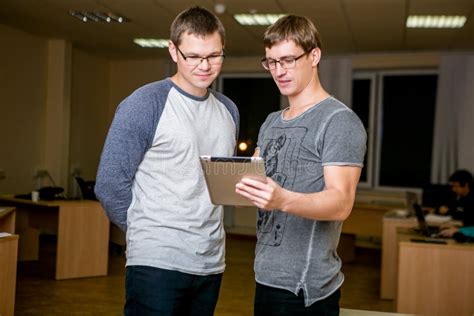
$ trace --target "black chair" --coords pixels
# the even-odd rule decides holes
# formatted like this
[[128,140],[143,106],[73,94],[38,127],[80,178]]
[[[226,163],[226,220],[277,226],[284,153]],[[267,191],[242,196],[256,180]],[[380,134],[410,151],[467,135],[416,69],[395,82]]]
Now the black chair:
[[79,186],[82,196],[83,199],[90,200],[97,200],[97,199],[94,192],[95,181],[86,181],[81,177],[75,177],[76,180]]

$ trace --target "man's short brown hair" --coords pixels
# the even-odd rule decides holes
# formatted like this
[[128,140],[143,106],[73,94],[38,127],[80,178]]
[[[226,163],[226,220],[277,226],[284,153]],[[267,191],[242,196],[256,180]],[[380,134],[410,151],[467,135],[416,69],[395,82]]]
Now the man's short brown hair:
[[319,33],[312,21],[305,16],[288,15],[280,18],[273,24],[266,29],[264,36],[264,47],[269,48],[276,44],[286,40],[294,41],[298,46],[302,47],[305,53],[309,53],[313,49],[317,47],[321,49],[321,41]]
[[212,34],[217,31],[219,33],[223,47],[225,42],[225,30],[221,22],[218,17],[206,9],[198,6],[194,6],[181,12],[175,19],[171,25],[170,30],[170,39],[175,45],[179,45],[181,41],[181,36],[183,33],[192,34],[200,37],[204,37]]

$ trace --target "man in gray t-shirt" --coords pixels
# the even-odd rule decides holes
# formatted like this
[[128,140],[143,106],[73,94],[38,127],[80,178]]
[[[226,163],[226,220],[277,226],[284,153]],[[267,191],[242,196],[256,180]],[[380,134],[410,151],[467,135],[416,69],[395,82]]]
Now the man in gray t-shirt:
[[271,73],[281,93],[288,96],[290,106],[286,109],[269,115],[260,130],[255,155],[265,158],[267,178],[266,183],[244,178],[236,187],[236,192],[250,199],[258,208],[256,257],[254,266],[256,277],[255,315],[339,315],[340,287],[344,279],[341,270],[341,261],[336,252],[343,221],[350,215],[361,170],[366,147],[366,133],[361,122],[354,112],[325,91],[319,82],[318,67],[321,56],[319,34],[311,21],[305,17],[285,16],[268,28],[264,37],[266,55],[261,65]]

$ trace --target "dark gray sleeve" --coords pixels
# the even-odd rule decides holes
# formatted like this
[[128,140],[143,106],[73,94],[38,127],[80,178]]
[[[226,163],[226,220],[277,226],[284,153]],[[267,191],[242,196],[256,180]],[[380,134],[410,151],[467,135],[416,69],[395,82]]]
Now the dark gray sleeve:
[[346,165],[363,167],[363,162],[366,149],[366,143],[367,137],[365,129],[361,121],[353,111],[345,109],[337,112],[330,117],[326,124],[324,132],[322,135],[323,138],[320,143],[323,144],[322,153],[322,165]]
[[98,170],[95,188],[96,195],[102,204],[110,220],[126,232],[127,226],[127,212],[132,200],[132,185],[136,171],[145,153],[151,145],[158,121],[158,114],[151,95],[143,92],[137,91],[122,102],[118,107],[105,142]]

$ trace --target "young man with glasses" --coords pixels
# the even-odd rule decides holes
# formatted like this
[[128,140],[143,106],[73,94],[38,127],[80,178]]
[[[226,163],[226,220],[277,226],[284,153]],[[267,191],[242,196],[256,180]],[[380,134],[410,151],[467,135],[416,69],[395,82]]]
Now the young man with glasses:
[[213,315],[224,269],[225,237],[223,226],[223,208],[211,203],[199,160],[200,155],[227,156],[234,154],[239,118],[235,104],[223,95],[208,89],[220,72],[224,58],[225,33],[222,24],[214,14],[200,7],[194,7],[181,12],[171,25],[169,52],[177,67],[176,75],[169,78],[143,86],[126,98],[118,107],[106,140],[98,172],[95,190],[111,221],[126,232],[127,246],[125,315]]
[[318,32],[312,22],[304,17],[290,15],[281,18],[265,31],[264,40],[266,57],[262,61],[262,66],[270,72],[282,95],[288,96],[289,107],[269,115],[260,130],[255,155],[265,158],[267,178],[266,183],[247,178],[242,179],[236,186],[236,192],[249,199],[258,207],[256,256],[254,266],[256,276],[255,315],[339,315],[340,287],[344,279],[341,270],[341,261],[336,252],[343,221],[349,216],[353,205],[366,147],[366,135],[363,125],[354,112],[324,90],[319,80],[318,67],[321,56],[321,45]]

